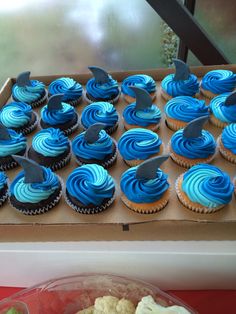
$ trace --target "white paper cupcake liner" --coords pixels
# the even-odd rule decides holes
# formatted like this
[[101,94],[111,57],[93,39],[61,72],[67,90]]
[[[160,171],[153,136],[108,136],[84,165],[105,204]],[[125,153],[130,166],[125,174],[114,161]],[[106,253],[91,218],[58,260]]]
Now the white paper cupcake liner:
[[[119,93],[114,99],[108,100],[102,100],[102,101],[108,102],[114,105],[115,104],[117,103],[121,94],[120,89],[119,88]],[[99,100],[90,100],[87,95],[87,91],[84,91],[84,92],[83,96],[85,100],[89,103],[93,103],[95,102]]]

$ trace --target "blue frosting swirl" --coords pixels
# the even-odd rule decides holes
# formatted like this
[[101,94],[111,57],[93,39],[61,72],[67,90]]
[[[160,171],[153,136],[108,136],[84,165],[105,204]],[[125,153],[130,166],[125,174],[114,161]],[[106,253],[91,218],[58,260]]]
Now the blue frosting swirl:
[[202,134],[200,137],[196,138],[187,138],[183,136],[183,129],[181,129],[176,132],[175,132],[171,138],[171,147],[173,151],[179,155],[186,157],[190,159],[207,158],[215,153],[216,147],[216,143],[214,138],[212,134],[206,130],[202,130]]
[[224,129],[221,136],[221,140],[225,148],[229,149],[233,154],[236,154],[236,123],[233,123],[224,128]]
[[72,120],[76,114],[75,109],[74,107],[68,104],[63,102],[62,105],[62,109],[58,110],[48,111],[47,105],[42,108],[41,111],[41,117],[44,122],[48,124],[53,126],[55,125],[62,124],[68,122]]
[[79,99],[82,95],[83,89],[81,85],[73,79],[71,78],[66,77],[62,77],[53,81],[49,86],[49,91],[50,95],[60,94],[64,94],[63,98],[62,100],[66,102],[67,101]]
[[104,123],[106,127],[110,127],[115,126],[118,121],[118,115],[116,110],[114,106],[111,104],[107,102],[95,102],[85,107],[82,113],[81,120],[82,125],[87,129],[88,128],[92,125],[96,123]]
[[103,160],[109,155],[113,152],[113,141],[109,135],[107,134],[105,130],[101,130],[99,134],[99,138],[96,142],[92,143],[87,143],[84,138],[85,132],[83,132],[74,138],[72,142],[72,150],[75,156],[76,156],[87,159],[92,159]]
[[89,165],[84,165],[75,169],[68,177],[66,183],[66,189],[69,195],[73,196],[75,198],[85,205],[101,205],[105,199],[109,199],[113,197],[115,190],[115,184],[113,179],[103,167],[95,164],[91,164]]
[[164,108],[164,109],[166,116],[174,119],[186,122],[186,123],[200,117],[209,116],[209,111],[207,106],[206,105],[204,100],[199,100],[195,98],[193,98],[189,96],[178,96],[174,98],[173,98],[167,102]]
[[169,187],[169,184],[167,180],[168,176],[160,169],[157,169],[156,178],[154,179],[144,179],[140,180],[135,177],[137,167],[132,167],[123,173],[121,178],[120,185],[122,191],[130,201],[137,203],[151,203],[156,201],[160,199],[164,193]]
[[156,90],[156,84],[152,77],[142,74],[136,74],[138,75],[133,75],[128,77],[122,82],[121,89],[123,93],[132,97],[136,98],[135,92],[128,87],[132,86],[139,87],[146,90],[146,91],[150,93],[154,93]]
[[224,93],[213,98],[210,103],[210,110],[215,117],[219,120],[223,122],[229,123],[236,122],[236,102],[235,105],[226,106],[225,103],[226,98],[232,93]]
[[201,87],[206,90],[208,90],[213,93],[216,94],[220,94],[233,91],[233,90],[236,86],[236,73],[235,75],[232,71],[224,70],[215,70],[208,72],[203,78],[201,83]]
[[41,82],[37,80],[30,80],[31,85],[29,86],[27,86],[21,87],[16,84],[14,84],[12,90],[12,94],[15,100],[19,100],[18,101],[30,104],[35,101],[39,100],[45,93],[45,85]]
[[5,173],[6,172],[0,171],[0,189],[4,188],[7,183],[7,177]]
[[212,165],[204,164],[199,164],[192,167],[183,175],[182,189],[187,195],[190,200],[197,203],[209,208],[215,208],[222,205],[227,204],[231,201],[234,188],[232,183],[231,183],[229,175],[218,168]]
[[15,178],[10,186],[10,192],[19,202],[26,203],[37,203],[50,197],[60,186],[60,182],[56,174],[54,174],[50,168],[47,168],[43,167],[44,171],[44,181],[40,183],[24,183],[24,171],[21,171]]
[[11,129],[8,129],[8,131],[11,137],[11,139],[0,139],[0,157],[4,157],[16,154],[26,149],[27,144],[27,140],[25,136],[21,133],[18,134],[17,132]]
[[116,97],[119,93],[119,91],[118,82],[115,80],[109,75],[109,80],[108,82],[103,84],[99,83],[96,83],[95,78],[91,78],[87,83],[86,86],[87,93],[93,97],[94,98],[100,100],[100,99],[109,100]]
[[174,80],[174,78],[175,74],[169,74],[162,80],[161,85],[162,89],[169,95],[173,97],[180,96],[193,96],[197,93],[199,92],[199,85],[197,77],[193,74],[190,74],[188,79],[186,80]]
[[118,143],[118,148],[120,153],[125,160],[143,160],[148,158],[153,155],[158,153],[160,150],[160,146],[162,142],[158,135],[152,131],[145,129],[140,128],[136,128],[125,132],[121,137]]
[[33,149],[44,156],[53,157],[58,156],[62,154],[68,149],[69,145],[69,141],[68,139],[60,129],[48,128],[40,131],[33,137],[32,144]]
[[19,128],[23,126],[28,124],[30,122],[32,115],[32,111],[33,113],[31,106],[25,103],[17,102],[12,102],[4,106],[0,112],[0,121],[5,127],[10,128]]
[[155,105],[153,105],[149,108],[142,110],[135,110],[136,103],[132,103],[125,108],[123,112],[123,116],[125,121],[129,124],[143,126],[145,127],[151,124],[158,124],[161,118],[161,112],[159,108]]

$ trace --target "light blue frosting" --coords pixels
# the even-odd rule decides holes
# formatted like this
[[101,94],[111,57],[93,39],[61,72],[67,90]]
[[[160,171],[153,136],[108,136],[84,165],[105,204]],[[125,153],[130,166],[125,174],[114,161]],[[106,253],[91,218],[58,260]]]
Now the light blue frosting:
[[209,116],[209,111],[207,106],[206,105],[204,100],[199,100],[195,98],[188,96],[177,96],[168,101],[165,106],[164,109],[166,116],[171,118],[174,119],[186,122],[189,122],[195,119],[200,117]]
[[160,150],[160,146],[162,142],[158,135],[154,132],[146,129],[139,128],[135,128],[125,132],[119,140],[118,144],[118,148],[120,153],[125,160],[143,160],[148,158],[155,154],[157,154]]
[[8,131],[11,137],[11,139],[0,139],[0,157],[4,157],[16,154],[25,149],[26,149],[27,145],[27,140],[25,136],[21,133],[18,134],[17,132],[11,129],[8,129]]
[[115,126],[118,121],[118,115],[116,110],[114,106],[111,104],[107,102],[95,102],[85,107],[82,113],[81,120],[82,125],[87,129],[88,128],[92,125],[96,123],[104,123],[106,127],[110,127]]
[[12,95],[15,100],[26,103],[30,104],[35,101],[39,100],[45,93],[45,85],[37,80],[30,80],[31,85],[29,86],[27,86],[21,87],[16,84],[13,85],[12,91]]
[[89,165],[84,165],[75,169],[68,177],[66,183],[66,187],[67,193],[75,198],[80,202],[85,205],[101,205],[105,199],[109,199],[113,197],[115,190],[115,184],[113,179],[103,167],[95,164],[91,164]]
[[115,98],[119,93],[119,91],[118,82],[115,80],[109,75],[109,81],[106,83],[100,84],[102,83],[96,83],[95,78],[91,78],[87,83],[86,86],[87,93],[97,100],[109,100]]
[[183,175],[182,189],[186,194],[191,201],[202,205],[209,208],[215,208],[222,205],[227,204],[231,201],[234,188],[233,184],[231,183],[229,175],[218,168],[212,165],[204,164],[199,164],[192,167]]
[[99,138],[96,142],[92,143],[87,143],[84,138],[85,132],[83,132],[74,138],[72,142],[72,150],[75,156],[87,159],[92,159],[103,160],[109,155],[113,152],[113,141],[109,135],[107,134],[105,130],[101,130],[99,133]]
[[233,90],[236,86],[236,76],[232,71],[224,70],[215,70],[208,72],[203,78],[201,83],[201,87],[205,90],[209,90],[211,92],[215,94],[220,94],[233,91]]
[[175,132],[171,138],[171,147],[173,151],[179,155],[186,157],[190,159],[207,158],[215,153],[216,148],[216,144],[215,140],[213,136],[210,132],[206,130],[202,130],[202,134],[200,137],[194,138],[187,138],[183,136],[183,129],[181,129],[176,132]]
[[236,154],[236,123],[233,123],[224,128],[224,129],[221,136],[221,140],[225,148],[229,149],[233,154]]
[[10,186],[10,192],[19,202],[26,203],[37,203],[48,198],[59,188],[60,184],[60,182],[56,174],[54,174],[50,168],[47,168],[43,167],[44,171],[44,181],[41,183],[24,183],[24,171],[21,171],[15,178]]
[[129,124],[141,126],[145,127],[151,124],[157,124],[160,122],[161,116],[161,112],[159,108],[155,105],[154,104],[149,108],[142,110],[135,110],[136,103],[132,103],[125,108],[123,112],[123,116],[125,121]]
[[4,188],[7,183],[7,177],[5,173],[6,172],[0,171],[0,189]]
[[74,107],[66,103],[62,102],[62,109],[58,110],[48,111],[47,105],[42,108],[41,111],[41,117],[44,122],[50,125],[54,126],[65,123],[72,120],[76,114],[75,109]]
[[156,84],[152,77],[142,74],[136,74],[138,75],[133,75],[128,77],[122,82],[121,89],[123,93],[132,97],[136,98],[136,95],[134,91],[130,89],[130,86],[134,86],[137,87],[144,89],[148,92],[150,93],[154,93],[156,90]]
[[169,187],[169,184],[167,180],[168,176],[160,169],[157,169],[156,178],[154,179],[143,179],[141,180],[136,178],[136,173],[137,167],[132,167],[123,173],[121,178],[120,185],[122,191],[130,201],[137,203],[151,203],[156,201],[160,199],[164,193]]
[[31,118],[33,112],[31,106],[25,103],[17,102],[12,102],[4,106],[0,112],[0,121],[5,127],[10,128],[19,128],[23,126],[28,124],[30,122]]
[[66,102],[67,101],[75,100],[79,99],[82,95],[83,89],[81,85],[73,79],[71,78],[66,77],[62,77],[53,81],[49,86],[49,91],[50,95],[60,94],[64,94],[62,100]]
[[48,128],[40,131],[33,137],[32,144],[33,150],[45,156],[50,157],[54,157],[58,156],[62,154],[68,149],[69,145],[69,141],[68,139],[60,129]]
[[193,74],[190,74],[188,79],[184,80],[174,80],[174,78],[175,74],[169,74],[162,80],[161,85],[162,89],[169,95],[173,97],[180,96],[193,96],[197,93],[199,92],[199,85],[197,77]]
[[229,123],[236,122],[236,103],[233,105],[226,106],[225,103],[226,98],[232,93],[226,93],[217,96],[212,99],[209,106],[210,106],[210,110],[213,115],[219,120],[223,122]]

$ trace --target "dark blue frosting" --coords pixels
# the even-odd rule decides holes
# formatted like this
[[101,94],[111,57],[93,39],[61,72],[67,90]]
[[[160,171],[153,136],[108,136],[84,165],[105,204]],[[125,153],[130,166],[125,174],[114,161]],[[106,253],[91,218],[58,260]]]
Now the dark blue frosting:
[[31,119],[32,113],[33,112],[31,106],[25,103],[19,102],[12,102],[4,106],[0,112],[0,121],[5,127],[10,128],[19,128],[29,123]]
[[236,76],[232,71],[224,70],[215,70],[208,72],[203,78],[201,83],[201,87],[206,90],[208,90],[213,93],[216,94],[220,94],[233,91],[233,90],[236,86]]
[[30,104],[40,99],[45,93],[45,85],[37,80],[30,80],[30,86],[26,85],[26,86],[21,87],[16,84],[13,85],[12,92],[14,99],[18,100],[18,101]]
[[156,90],[156,84],[152,77],[142,74],[136,74],[138,75],[133,75],[128,77],[122,82],[121,89],[123,93],[132,97],[136,98],[135,92],[128,87],[132,86],[139,87],[146,90],[146,91],[150,93],[154,93]]
[[169,74],[162,80],[161,85],[162,89],[169,95],[173,97],[180,96],[193,96],[197,93],[199,92],[199,85],[197,77],[193,74],[190,74],[188,79],[186,80],[174,80],[174,78],[175,74]]
[[236,123],[233,123],[224,128],[224,129],[221,136],[221,140],[225,148],[229,149],[233,154],[236,154]]
[[161,112],[159,108],[155,105],[154,104],[149,108],[142,110],[135,110],[136,103],[132,103],[125,108],[123,112],[123,116],[125,121],[129,124],[143,126],[145,127],[151,124],[158,124],[161,118]]
[[4,187],[7,183],[7,177],[5,173],[6,172],[0,171],[0,189],[4,188]]
[[57,79],[50,84],[49,87],[49,91],[50,95],[60,94],[64,94],[63,98],[62,100],[66,102],[66,101],[75,100],[79,99],[82,95],[83,89],[81,85],[73,79],[71,78],[66,77],[62,77],[62,78]]
[[116,97],[119,93],[119,89],[117,81],[115,80],[109,75],[109,81],[106,83],[100,84],[102,83],[97,83],[95,80],[95,78],[92,78],[87,82],[86,87],[87,93],[96,99],[100,99],[109,100]]
[[236,122],[236,102],[235,105],[225,105],[226,98],[232,93],[224,93],[213,98],[210,103],[210,110],[213,115],[219,120],[223,122],[229,123]]
[[42,108],[41,111],[41,117],[44,122],[48,124],[53,126],[55,125],[62,124],[66,122],[68,122],[72,120],[76,114],[75,109],[74,107],[68,104],[63,102],[62,104],[63,108],[60,110],[58,110],[48,111],[47,105]]

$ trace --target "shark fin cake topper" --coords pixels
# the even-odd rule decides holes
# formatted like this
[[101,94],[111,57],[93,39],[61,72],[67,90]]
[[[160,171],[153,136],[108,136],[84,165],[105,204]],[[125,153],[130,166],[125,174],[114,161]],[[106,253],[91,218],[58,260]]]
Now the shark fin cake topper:
[[182,80],[187,80],[189,78],[190,72],[189,66],[184,62],[181,60],[177,59],[173,59],[173,60],[175,67],[175,74],[174,79],[175,81]]
[[136,174],[136,178],[140,180],[146,179],[147,180],[155,179],[156,177],[157,170],[162,164],[164,162],[169,158],[169,155],[164,155],[156,157],[147,160],[137,167]]
[[11,138],[11,137],[8,130],[4,125],[0,123],[0,140],[10,140]]
[[58,94],[51,96],[49,99],[47,106],[49,112],[61,110],[62,108],[62,104],[63,94]]
[[131,88],[134,92],[136,96],[136,101],[135,110],[144,110],[150,108],[152,105],[152,99],[150,95],[145,89],[138,87],[134,86],[130,86],[130,90]]
[[183,136],[186,138],[196,138],[201,136],[202,134],[203,125],[208,121],[208,117],[206,117],[204,116],[193,120],[189,122],[185,128],[184,127]]
[[228,96],[225,101],[225,106],[227,106],[236,105],[236,92],[234,92]]
[[89,68],[89,69],[92,73],[95,79],[96,83],[100,84],[104,84],[109,82],[109,74],[103,69],[99,67],[93,66],[91,66],[87,68]]
[[26,71],[21,73],[17,76],[16,80],[16,84],[20,87],[29,86],[31,86],[30,77],[30,71]]
[[85,131],[85,133],[84,138],[87,143],[91,144],[95,142],[99,139],[99,134],[101,130],[105,128],[105,124],[101,123],[96,123],[92,125]]

